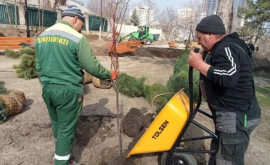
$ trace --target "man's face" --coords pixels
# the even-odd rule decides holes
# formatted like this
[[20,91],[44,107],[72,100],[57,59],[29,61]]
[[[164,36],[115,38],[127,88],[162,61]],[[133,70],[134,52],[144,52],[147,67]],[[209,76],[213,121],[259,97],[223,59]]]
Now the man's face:
[[198,40],[198,44],[200,44],[202,46],[205,51],[210,51],[212,47],[210,44],[210,35],[212,34],[203,33],[196,31],[196,36]]
[[81,21],[77,16],[73,18],[75,19],[74,23],[74,29],[79,32],[81,32],[82,29],[84,25],[84,23],[85,22]]

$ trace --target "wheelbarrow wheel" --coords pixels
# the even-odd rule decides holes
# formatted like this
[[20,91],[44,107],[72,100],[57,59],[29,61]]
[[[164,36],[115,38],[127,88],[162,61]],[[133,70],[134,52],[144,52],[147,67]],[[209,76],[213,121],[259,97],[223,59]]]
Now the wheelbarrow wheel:
[[[173,153],[172,158],[172,164],[170,165],[197,165],[197,161],[196,160],[191,154],[179,153]],[[166,165],[166,162],[168,154],[167,152],[164,152],[161,157],[160,161],[160,165]]]

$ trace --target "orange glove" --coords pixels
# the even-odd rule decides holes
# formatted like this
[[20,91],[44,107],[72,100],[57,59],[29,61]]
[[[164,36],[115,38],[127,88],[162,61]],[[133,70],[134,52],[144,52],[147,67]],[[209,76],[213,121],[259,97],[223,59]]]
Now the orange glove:
[[112,75],[110,79],[113,80],[115,80],[119,75],[119,71],[111,70],[110,71],[110,72]]

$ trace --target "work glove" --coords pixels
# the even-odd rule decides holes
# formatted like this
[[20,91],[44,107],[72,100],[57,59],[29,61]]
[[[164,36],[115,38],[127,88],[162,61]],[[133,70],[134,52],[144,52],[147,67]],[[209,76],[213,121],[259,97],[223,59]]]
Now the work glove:
[[110,69],[111,76],[112,77],[109,79],[114,80],[119,76],[119,71],[111,70]]

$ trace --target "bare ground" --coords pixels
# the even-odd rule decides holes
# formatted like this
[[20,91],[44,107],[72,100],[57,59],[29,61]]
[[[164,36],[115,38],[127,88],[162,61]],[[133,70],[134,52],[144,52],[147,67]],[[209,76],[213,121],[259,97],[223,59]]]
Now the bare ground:
[[[41,97],[41,86],[38,79],[26,80],[17,78],[13,65],[18,64],[19,60],[10,59],[4,56],[0,56],[0,81],[4,83],[6,88],[20,90],[24,92],[27,100],[27,104],[23,111],[19,114],[11,117],[4,123],[0,125],[0,165],[48,165],[53,164],[53,159],[54,145],[50,121],[46,107]],[[116,118],[112,117],[116,115],[116,95],[114,89],[101,89],[95,88],[91,83],[85,86],[83,114],[79,121],[77,133],[73,151],[76,160],[85,165],[116,165],[120,164],[131,165],[158,165],[158,154],[136,156],[130,159],[123,158],[127,154],[134,143],[133,139],[123,134],[121,135],[123,144],[123,157],[118,156],[119,152],[116,123]],[[145,76],[147,83],[159,82],[165,84],[169,77],[172,73],[175,62],[175,58],[144,57],[135,55],[137,56],[130,56],[120,57],[120,71],[136,77]],[[269,152],[270,154],[270,112],[269,107],[263,107],[263,116],[261,124],[252,134],[249,149],[246,155],[246,165],[265,164],[270,161]],[[151,107],[147,101],[142,98],[130,98],[120,94],[119,97],[120,108],[123,118],[132,106],[139,109],[144,113],[152,112]],[[93,50],[102,64],[108,68],[110,67],[110,58],[104,54],[104,42],[98,41],[91,43]],[[214,128],[211,120],[201,115],[196,116],[198,121],[209,128]],[[200,135],[204,134],[199,128],[192,126],[187,133],[189,135]],[[209,144],[209,140],[195,144],[191,144],[192,147],[207,148]],[[196,155],[199,164],[206,164],[207,155]],[[207,107],[203,104],[202,109],[207,110]]]

